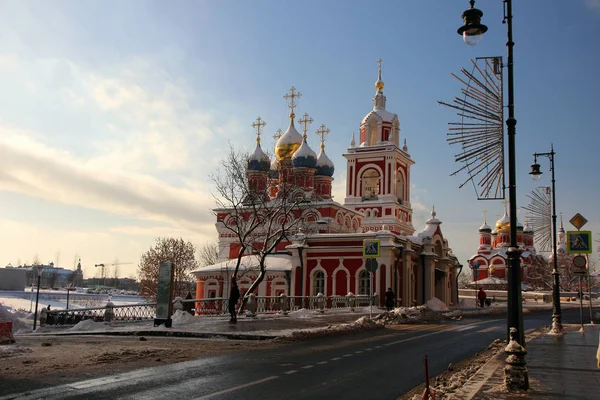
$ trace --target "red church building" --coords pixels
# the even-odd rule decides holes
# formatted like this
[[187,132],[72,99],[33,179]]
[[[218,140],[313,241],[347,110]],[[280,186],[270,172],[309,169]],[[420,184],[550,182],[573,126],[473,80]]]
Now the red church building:
[[[435,297],[449,305],[457,302],[457,274],[460,266],[441,230],[441,223],[434,210],[419,233],[413,227],[410,188],[410,169],[413,164],[405,139],[401,142],[399,117],[387,110],[380,64],[372,108],[360,123],[358,143],[353,134],[346,154],[346,194],[343,204],[336,202],[331,195],[334,165],[325,153],[325,135],[329,132],[323,124],[317,132],[322,138],[318,156],[309,146],[306,135],[308,115],[297,122],[304,124],[304,135],[296,130],[294,109],[299,95],[293,87],[285,97],[290,100],[291,111],[287,131],[277,139],[274,158],[271,162],[261,148],[258,136],[256,148],[248,160],[247,176],[252,186],[268,190],[270,198],[276,198],[278,191],[291,182],[302,189],[311,206],[304,217],[312,224],[310,228],[296,232],[289,241],[277,247],[277,252],[266,258],[267,276],[258,288],[257,296],[277,296],[282,293],[291,296],[306,297],[321,294],[328,297],[376,293],[381,304],[386,288],[392,288],[401,306],[420,305]],[[217,229],[222,262],[194,270],[197,281],[196,298],[227,297],[230,280],[240,246],[224,225],[232,221],[231,210],[217,210]],[[256,276],[256,256],[249,254],[244,256],[238,282],[241,291],[247,290]],[[374,275],[367,271],[363,250],[364,240],[379,240],[380,252],[377,258],[378,267]]]

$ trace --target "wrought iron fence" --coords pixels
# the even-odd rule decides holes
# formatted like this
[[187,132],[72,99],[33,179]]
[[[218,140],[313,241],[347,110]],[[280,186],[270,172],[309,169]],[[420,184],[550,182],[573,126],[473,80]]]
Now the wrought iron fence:
[[[101,307],[61,310],[51,310],[46,313],[45,324],[57,326],[74,325],[82,321],[91,319],[96,322],[104,322],[110,319],[111,322],[117,323],[153,320],[156,314],[156,303],[147,303],[134,305],[115,305],[111,307]],[[254,297],[257,313],[276,313],[284,309],[283,300],[288,302],[287,310],[292,311],[303,309],[316,310],[321,308],[321,301],[323,309],[336,309],[367,306],[371,303],[368,295],[358,295],[353,297],[343,296],[291,296],[287,297],[259,296]],[[190,299],[182,300],[184,310],[188,310],[196,315],[206,317],[223,315],[229,312],[227,298],[206,298],[202,299]],[[107,309],[112,309],[112,316],[107,318]],[[246,309],[250,308],[247,303]]]
[[[52,310],[47,312],[45,324],[50,325],[75,325],[80,322],[86,320],[92,320],[96,322],[104,322],[107,318],[106,312],[109,307],[96,307],[92,308],[73,309],[63,310]],[[145,304],[128,305],[112,306],[112,316],[111,321],[116,323],[125,322],[130,322],[154,319],[156,312],[156,303],[143,303]]]

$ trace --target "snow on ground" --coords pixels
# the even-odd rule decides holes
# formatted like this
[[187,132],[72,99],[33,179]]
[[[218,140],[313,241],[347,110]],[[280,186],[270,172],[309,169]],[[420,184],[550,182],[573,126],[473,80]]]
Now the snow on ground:
[[425,306],[434,311],[449,311],[449,309],[446,304],[442,302],[442,301],[435,297],[433,297],[433,298],[426,302]]
[[69,329],[69,331],[90,331],[107,330],[105,329],[109,327],[109,325],[102,322],[96,322],[90,319],[82,321],[81,321]]

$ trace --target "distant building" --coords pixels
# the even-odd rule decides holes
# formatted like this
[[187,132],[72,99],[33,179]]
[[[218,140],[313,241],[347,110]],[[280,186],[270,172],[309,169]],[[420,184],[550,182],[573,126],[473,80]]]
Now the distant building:
[[0,269],[0,290],[22,290],[26,287],[27,283],[27,273],[24,269],[14,268],[10,264],[5,268]]
[[[507,254],[510,244],[510,220],[505,206],[503,217],[497,221],[494,230],[486,222],[479,228],[479,246],[476,254],[471,257],[468,261],[471,271],[472,283],[477,286],[492,289],[507,289],[507,273],[508,261]],[[541,280],[548,276],[548,263],[542,255],[537,254],[534,244],[534,233],[527,223],[523,225],[517,221],[517,243],[520,254],[522,286],[526,287],[531,286],[543,286]],[[474,269],[473,265],[478,265],[479,269]]]

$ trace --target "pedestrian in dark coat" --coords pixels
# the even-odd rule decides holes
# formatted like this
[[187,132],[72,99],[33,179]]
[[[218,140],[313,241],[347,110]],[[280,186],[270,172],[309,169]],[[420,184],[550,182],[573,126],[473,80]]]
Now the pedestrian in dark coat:
[[391,311],[394,307],[395,303],[395,295],[391,288],[388,288],[387,292],[385,292],[385,305],[387,309],[387,311]]
[[480,289],[477,296],[480,304],[480,307],[483,308],[485,304],[485,299],[486,301],[487,296],[483,288],[480,288]]
[[236,310],[236,305],[240,297],[240,293],[235,277],[231,280],[231,287],[229,299],[228,304],[229,312],[231,316],[230,323],[237,323]]

